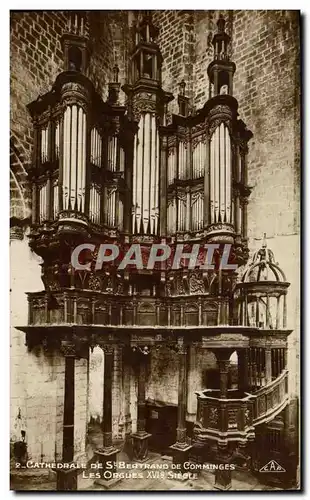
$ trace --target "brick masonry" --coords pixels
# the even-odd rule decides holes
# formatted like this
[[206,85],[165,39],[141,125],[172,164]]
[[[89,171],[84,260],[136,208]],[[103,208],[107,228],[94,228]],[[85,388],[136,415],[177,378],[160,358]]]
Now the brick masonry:
[[[299,326],[299,177],[300,167],[299,92],[299,17],[296,11],[240,11],[223,11],[232,40],[230,51],[237,68],[234,80],[234,95],[238,99],[240,116],[255,134],[249,145],[249,183],[253,188],[248,208],[250,247],[252,251],[259,245],[263,232],[267,233],[268,243],[291,283],[288,305],[289,327],[295,330],[290,340],[289,365],[291,369],[290,388],[292,394],[298,392]],[[12,12],[11,17],[11,141],[10,174],[11,216],[26,220],[31,212],[30,192],[27,180],[27,170],[31,162],[32,140],[32,128],[27,104],[49,89],[59,72],[64,70],[60,40],[65,28],[67,16],[65,12],[41,12]],[[31,456],[38,459],[42,451],[46,458],[53,459],[55,451],[60,458],[62,442],[63,362],[62,357],[46,358],[45,353],[28,354],[18,331],[12,328],[11,340],[12,396],[11,426],[13,435],[19,407],[29,432],[39,425],[41,440],[29,443]],[[179,82],[184,79],[192,110],[202,107],[208,97],[207,67],[212,57],[212,39],[219,11],[180,11],[153,11],[154,22],[159,28],[159,44],[164,59],[162,79],[164,88],[177,96]],[[132,47],[131,32],[134,14],[126,11],[92,12],[89,19],[91,56],[88,74],[103,98],[107,97],[107,83],[111,80],[113,67],[116,62],[120,69],[120,83],[124,83],[128,75],[128,55]],[[83,455],[85,448],[86,421],[90,418],[102,418],[102,355],[94,350],[89,365],[85,359],[76,362],[76,421],[75,438],[77,455]],[[31,253],[25,241],[12,243],[12,326],[27,323],[27,302],[24,292],[42,288],[38,258]],[[136,383],[134,374],[118,352],[115,358],[113,417],[113,429],[115,437],[136,426]],[[168,372],[174,361],[173,354],[167,352],[161,357],[154,355],[150,362],[147,398],[176,403],[177,383],[175,370]],[[201,388],[203,370],[214,365],[214,360],[191,348],[192,367],[189,373],[188,419],[196,412],[193,391]],[[177,98],[169,106],[170,113],[177,112]],[[43,438],[50,433],[55,437],[47,444]],[[121,91],[120,100],[124,103],[124,95]],[[17,269],[19,261],[24,265]]]

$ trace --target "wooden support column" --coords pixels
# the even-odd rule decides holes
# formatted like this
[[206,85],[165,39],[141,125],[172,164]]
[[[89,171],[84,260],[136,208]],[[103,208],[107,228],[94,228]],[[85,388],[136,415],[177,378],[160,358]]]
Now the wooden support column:
[[268,347],[266,348],[265,349],[265,361],[266,379],[266,384],[270,383],[272,380],[272,366],[271,353],[271,349],[272,348]]
[[228,377],[229,367],[230,363],[229,360],[230,359],[226,360],[220,359],[222,360],[218,360],[219,367],[220,373],[220,398],[227,398],[228,384]]
[[148,459],[148,441],[151,434],[147,433],[145,429],[145,394],[146,372],[146,367],[149,351],[148,347],[147,346],[139,348],[141,347],[134,348],[134,360],[138,370],[137,378],[138,378],[137,424],[137,432],[132,434],[133,452],[133,457],[135,461],[144,462]]
[[237,351],[238,357],[238,388],[239,390],[244,392],[248,391],[249,386],[248,373],[248,350],[246,349],[241,349]]
[[234,350],[230,348],[220,348],[215,351],[215,353],[218,363],[220,374],[220,399],[227,399],[228,383],[228,374],[230,362],[229,360],[230,356]]
[[[226,399],[228,390],[228,375],[230,362],[229,358],[233,351],[232,349],[221,348],[215,351],[219,367],[220,375],[220,399]],[[231,471],[228,469],[218,470],[215,471],[215,488],[221,490],[227,490],[231,488]],[[222,464],[228,464],[230,457],[228,447],[228,443],[226,439],[217,442],[217,463]],[[225,401],[220,401],[221,427],[221,432],[227,432],[228,422],[227,406]]]
[[[231,489],[231,470],[227,468],[222,470],[218,468],[215,472],[215,482],[214,487],[219,490],[225,491]],[[221,443],[218,442],[217,447],[217,462],[224,465],[229,464],[230,457],[227,444]]]
[[[74,432],[75,384],[75,358],[76,352],[74,343],[67,341],[62,341],[61,346],[61,350],[65,358],[65,373],[64,396],[63,430],[63,439],[62,462],[67,463],[73,462],[74,456]],[[57,491],[72,491],[77,490],[77,469],[56,469],[56,487]]]
[[116,457],[119,450],[113,446],[112,437],[112,385],[114,362],[114,345],[102,344],[101,347],[104,352],[104,369],[103,392],[103,419],[102,423],[103,443],[103,447],[95,452],[96,460],[103,466],[100,469],[101,478],[95,481],[99,484],[108,489],[119,480],[113,478],[113,474],[116,470],[115,466],[107,468],[107,462],[113,463],[116,462]]
[[[186,471],[184,469],[184,463],[188,461],[189,452],[192,447],[187,441],[186,428],[186,417],[187,395],[187,375],[186,371],[187,363],[187,353],[188,347],[183,343],[183,339],[179,339],[176,348],[178,355],[179,374],[178,379],[178,393],[177,438],[176,443],[169,447],[173,452],[173,464],[180,464],[180,469],[177,470],[183,475]],[[181,476],[180,479],[184,479]]]

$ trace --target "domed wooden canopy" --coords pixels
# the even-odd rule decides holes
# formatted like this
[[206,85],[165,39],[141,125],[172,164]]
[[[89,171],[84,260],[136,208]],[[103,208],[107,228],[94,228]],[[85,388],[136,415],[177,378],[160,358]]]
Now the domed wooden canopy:
[[261,248],[255,252],[251,260],[246,268],[241,280],[242,283],[267,283],[271,282],[286,283],[286,279],[285,275],[283,271],[275,260],[274,254],[271,250],[267,248],[266,235],[265,233],[264,236]]

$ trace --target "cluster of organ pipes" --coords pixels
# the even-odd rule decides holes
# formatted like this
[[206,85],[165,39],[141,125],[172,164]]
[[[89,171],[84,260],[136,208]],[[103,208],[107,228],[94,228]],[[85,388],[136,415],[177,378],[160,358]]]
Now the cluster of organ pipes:
[[67,210],[70,209],[84,212],[85,204],[86,163],[86,115],[84,110],[80,107],[76,105],[72,105],[67,107],[64,114],[63,163],[63,209]]
[[116,136],[113,136],[108,138],[108,154],[107,167],[110,171],[115,172],[117,169],[117,143],[118,141]]
[[229,130],[222,122],[216,129],[211,138],[210,151],[210,211],[211,223],[216,223],[221,222],[232,223],[231,184],[231,173],[232,169],[231,164],[231,142]]
[[117,221],[116,220],[116,188],[112,188],[108,190],[107,197],[107,224],[112,227],[116,226]]
[[[159,139],[155,114],[145,112],[141,117],[138,131],[134,140],[133,184],[132,195],[132,216],[133,232],[153,234],[157,234],[159,221]],[[84,110],[76,104],[66,108],[63,123],[63,182],[62,187],[63,209],[75,209],[83,212],[85,204],[86,160],[86,116]],[[213,133],[210,143],[210,223],[232,222],[233,204],[231,196],[231,141],[228,127],[222,122]],[[180,231],[200,231],[203,227],[203,199],[202,192],[195,193],[187,192],[169,201],[167,208],[167,228],[169,233]],[[167,182],[169,186],[177,179],[200,178],[204,177],[207,152],[206,144],[202,141],[197,143],[192,150],[192,162],[189,161],[188,150],[185,142],[179,141],[176,146],[169,148],[167,163]],[[124,171],[125,159],[125,151],[118,143],[118,136],[107,137],[107,168],[113,172],[117,170]],[[96,127],[91,130],[90,141],[90,162],[100,168],[103,164],[103,139]],[[101,224],[101,193],[93,185],[90,189],[89,210],[90,221]],[[117,226],[115,191],[107,198],[105,222],[113,227]],[[50,124],[40,131],[41,162],[48,161]],[[46,187],[39,188],[39,218],[41,222],[47,216],[46,201]],[[60,148],[60,124],[56,122],[54,128],[55,158],[58,159]],[[54,186],[52,214],[55,218],[59,212],[58,199],[58,186]],[[240,157],[236,163],[236,177],[241,178],[242,167]],[[192,176],[188,164],[192,163]]]
[[202,142],[197,143],[192,152],[192,162],[193,166],[192,175],[190,173],[190,166],[188,161],[187,148],[185,143],[181,141],[178,145],[178,148],[174,147],[169,148],[167,167],[167,173],[168,185],[173,184],[176,178],[183,180],[192,178],[196,179],[204,177],[206,157],[206,145]]
[[193,149],[193,179],[199,178],[204,176],[205,165],[206,157],[206,145],[202,142],[198,142],[196,146]]
[[177,158],[176,149],[174,148],[170,148],[168,155],[167,166],[167,173],[168,185],[172,185],[177,177]]
[[89,212],[90,220],[95,223],[99,224],[101,221],[100,212],[101,214],[101,198],[100,187],[96,186],[93,183],[91,186],[90,193],[89,208]]
[[99,167],[101,167],[102,161],[102,140],[101,136],[96,128],[93,128],[91,132],[91,150],[90,159],[93,164]]
[[173,197],[168,200],[167,215],[167,226],[169,234],[173,234],[178,231],[199,231],[203,229],[203,222],[204,202],[203,191],[197,191],[192,193],[188,192],[178,196],[177,198]]
[[55,145],[54,152],[52,152],[52,156],[54,154],[56,159],[60,158],[59,157],[60,151],[60,124],[58,120],[52,129],[52,123],[50,123],[41,129],[40,138],[40,155],[41,165],[50,160],[51,160],[50,155],[50,129],[54,130],[54,137]]
[[177,230],[180,231],[184,231],[189,230],[189,214],[190,216],[189,209],[190,208],[189,199],[190,193],[186,193],[188,194],[183,196],[179,198],[178,199],[178,203],[177,207],[178,211],[177,222],[178,223]]
[[191,216],[191,230],[199,230],[203,229],[203,219],[204,203],[204,199],[202,191],[192,194]]
[[47,185],[46,183],[40,187],[39,190],[39,219],[41,223],[47,219]]
[[49,128],[47,125],[46,127],[41,129],[41,162],[42,164],[48,161],[49,153]]
[[156,122],[155,114],[151,113],[143,113],[140,118],[138,131],[134,139],[134,148],[132,202],[132,222],[133,232],[153,234],[157,234],[158,230],[159,214],[159,137]]

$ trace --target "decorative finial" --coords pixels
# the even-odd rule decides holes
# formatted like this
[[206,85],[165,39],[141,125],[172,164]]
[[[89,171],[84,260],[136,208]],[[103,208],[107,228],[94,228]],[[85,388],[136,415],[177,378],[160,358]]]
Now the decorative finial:
[[185,90],[186,84],[184,80],[182,80],[179,85],[179,92],[181,96],[184,96],[185,94]]
[[267,246],[266,233],[263,234],[262,244],[262,248],[265,248],[263,249],[267,248]]
[[220,15],[218,20],[217,23],[218,29],[218,33],[224,33],[225,31],[225,26],[226,22],[223,16],[221,15]]
[[118,81],[119,69],[117,63],[113,68],[113,83],[118,83]]

